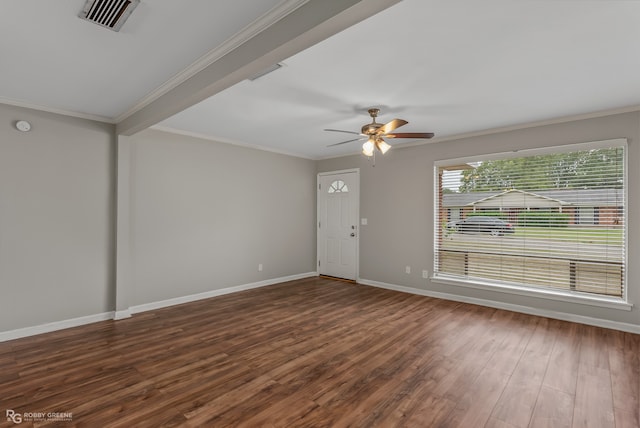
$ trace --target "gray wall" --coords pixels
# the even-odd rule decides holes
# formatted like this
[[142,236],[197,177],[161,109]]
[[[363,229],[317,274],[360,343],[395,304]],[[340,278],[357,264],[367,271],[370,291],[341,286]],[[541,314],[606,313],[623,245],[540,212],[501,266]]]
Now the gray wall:
[[[629,225],[628,282],[630,302],[640,305],[640,232],[640,171],[637,167],[640,163],[640,113],[630,113],[537,127],[405,148],[397,148],[378,158],[374,168],[363,156],[352,156],[318,161],[318,173],[357,167],[361,168],[361,201],[360,216],[368,219],[368,226],[361,226],[360,239],[360,278],[402,286],[543,309],[640,325],[640,308],[636,307],[630,312],[486,291],[432,282],[421,277],[421,271],[426,268],[431,274],[433,267],[434,174],[434,161],[490,153],[618,138],[629,138],[628,156],[629,162]],[[407,265],[411,266],[412,272],[409,276],[404,270]]]
[[[315,271],[315,162],[268,152],[151,130],[132,136],[132,216],[131,231],[133,271],[132,304],[139,305],[239,285]],[[263,272],[258,272],[258,263],[263,264]]]
[[[243,285],[315,271],[315,162],[298,158],[151,130],[146,130],[131,138],[130,258],[131,286],[127,291],[130,305],[141,305],[239,285]],[[115,225],[116,139],[113,125],[0,104],[0,333],[107,313],[115,310]],[[31,121],[33,128],[28,134],[17,131],[13,125],[20,119]],[[258,272],[258,263],[263,264],[263,272]]]
[[[113,267],[113,169],[114,155],[113,126],[94,122],[0,104],[0,332],[19,328],[103,313],[112,309],[114,296],[111,288]],[[31,132],[23,133],[16,130],[14,124],[19,119],[28,120],[32,125]]]
[[[433,270],[433,161],[496,152],[625,137],[629,139],[629,256],[628,282],[630,302],[640,305],[640,223],[640,168],[640,113],[630,113],[392,150],[373,167],[360,155],[315,162],[252,149],[148,130],[129,138],[132,143],[131,198],[131,305],[141,305],[239,285],[315,271],[316,173],[358,167],[361,171],[361,216],[368,218],[368,225],[361,227],[360,276],[364,279],[397,285],[640,325],[639,308],[627,312],[433,283],[420,277],[421,269]],[[110,312],[115,309],[115,134],[111,125],[0,104],[0,332]],[[32,121],[33,131],[24,134],[14,129],[14,122],[21,119]],[[413,267],[410,275],[403,273],[406,265]],[[264,265],[263,273],[257,270],[258,262]]]

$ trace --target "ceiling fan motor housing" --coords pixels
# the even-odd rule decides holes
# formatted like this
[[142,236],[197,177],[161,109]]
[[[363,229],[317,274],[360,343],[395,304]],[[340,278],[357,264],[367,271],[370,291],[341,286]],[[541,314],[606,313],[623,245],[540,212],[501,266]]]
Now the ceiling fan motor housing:
[[382,124],[374,122],[373,123],[365,125],[361,128],[361,132],[362,134],[371,136],[377,134],[378,129],[384,125]]

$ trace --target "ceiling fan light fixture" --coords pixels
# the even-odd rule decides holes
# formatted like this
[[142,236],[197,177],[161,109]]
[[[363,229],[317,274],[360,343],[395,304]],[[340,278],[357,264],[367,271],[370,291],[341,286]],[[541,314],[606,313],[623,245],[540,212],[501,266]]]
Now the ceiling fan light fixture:
[[381,153],[384,154],[392,147],[381,138],[378,139],[377,139],[375,144],[378,150],[380,150]]
[[373,156],[375,147],[373,138],[369,138],[363,145],[362,147],[362,151],[364,155],[369,157]]

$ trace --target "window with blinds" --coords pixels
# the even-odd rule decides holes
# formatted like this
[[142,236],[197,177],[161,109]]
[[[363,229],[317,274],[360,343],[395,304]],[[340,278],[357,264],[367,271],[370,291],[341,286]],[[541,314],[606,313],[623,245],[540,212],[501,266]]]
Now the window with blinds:
[[485,285],[515,286],[541,290],[561,290],[573,294],[625,299],[626,222],[625,215],[625,154],[626,140],[611,140],[604,142],[437,162],[436,173],[435,277],[481,283]]

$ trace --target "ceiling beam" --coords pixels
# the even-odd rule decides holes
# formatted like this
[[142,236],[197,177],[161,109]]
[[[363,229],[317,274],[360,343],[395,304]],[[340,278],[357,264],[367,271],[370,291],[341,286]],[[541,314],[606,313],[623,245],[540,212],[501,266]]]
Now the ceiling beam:
[[402,0],[309,0],[291,13],[259,33],[178,85],[120,121],[116,126],[116,132],[120,135],[132,135],[157,123],[244,80],[274,64],[281,61],[397,3]]

